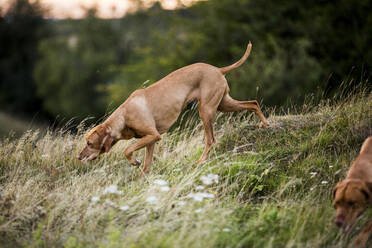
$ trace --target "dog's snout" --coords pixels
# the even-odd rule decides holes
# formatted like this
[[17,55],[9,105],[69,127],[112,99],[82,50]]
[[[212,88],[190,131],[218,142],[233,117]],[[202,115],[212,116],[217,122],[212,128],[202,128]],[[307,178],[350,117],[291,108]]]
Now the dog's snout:
[[338,227],[342,227],[344,223],[344,220],[342,218],[338,217],[336,217],[334,221],[334,222]]

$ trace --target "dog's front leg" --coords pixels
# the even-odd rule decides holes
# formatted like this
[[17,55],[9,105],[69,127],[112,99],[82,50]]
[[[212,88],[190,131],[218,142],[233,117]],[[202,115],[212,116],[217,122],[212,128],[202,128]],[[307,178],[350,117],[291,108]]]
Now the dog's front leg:
[[[133,158],[133,152],[142,148],[146,146],[153,145],[158,141],[162,138],[161,137],[159,133],[153,133],[155,134],[150,134],[145,136],[140,139],[135,143],[126,148],[125,152],[124,153],[130,164],[134,166],[139,166],[140,164],[141,163],[137,160]],[[148,165],[147,167],[149,166],[147,162],[146,164]],[[146,169],[148,169],[147,168],[143,168]]]

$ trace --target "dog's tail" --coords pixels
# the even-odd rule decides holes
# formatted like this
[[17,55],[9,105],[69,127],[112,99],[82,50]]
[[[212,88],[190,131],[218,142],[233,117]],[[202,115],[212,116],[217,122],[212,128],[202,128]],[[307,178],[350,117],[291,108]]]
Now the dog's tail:
[[250,54],[252,46],[251,42],[249,42],[248,46],[247,44],[247,48],[245,52],[245,53],[241,59],[235,63],[229,66],[224,67],[220,68],[220,70],[223,75],[227,74],[227,73],[243,64]]

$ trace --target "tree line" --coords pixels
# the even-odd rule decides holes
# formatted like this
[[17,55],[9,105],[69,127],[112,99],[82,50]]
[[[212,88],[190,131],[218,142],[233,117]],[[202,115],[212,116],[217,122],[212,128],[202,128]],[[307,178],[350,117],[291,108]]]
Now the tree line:
[[147,86],[176,69],[195,62],[203,62],[222,67],[232,63],[241,57],[248,41],[252,41],[253,49],[250,57],[242,67],[227,75],[232,97],[240,100],[257,98],[267,106],[279,106],[290,102],[301,104],[307,94],[314,94],[321,91],[327,98],[348,79],[350,87],[363,82],[368,85],[372,64],[372,50],[368,48],[372,42],[370,28],[372,24],[372,0],[339,0],[335,1],[313,0],[294,1],[274,0],[212,0],[198,2],[191,7],[164,11],[157,2],[149,9],[140,9],[119,19],[98,19],[95,9],[89,9],[81,20],[52,20],[43,18],[45,11],[38,1],[15,0],[7,11],[1,11],[0,24],[0,105],[3,110],[33,115],[38,111],[51,120],[59,116],[81,120],[89,116],[100,117],[120,104],[136,89]]

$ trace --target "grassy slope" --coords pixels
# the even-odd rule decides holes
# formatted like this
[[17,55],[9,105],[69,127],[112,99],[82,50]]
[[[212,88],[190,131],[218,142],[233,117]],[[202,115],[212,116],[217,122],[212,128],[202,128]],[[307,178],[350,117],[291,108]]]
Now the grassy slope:
[[[178,131],[163,136],[156,149],[155,160],[150,173],[145,177],[138,177],[138,169],[129,166],[122,153],[127,142],[119,142],[111,152],[91,164],[80,163],[75,157],[84,144],[84,131],[76,135],[62,132],[40,135],[36,132],[28,132],[21,139],[10,141],[4,140],[0,145],[0,180],[1,188],[0,211],[0,246],[61,247],[254,247],[341,247],[350,241],[362,224],[368,220],[368,213],[364,215],[349,234],[343,235],[334,227],[332,220],[334,213],[331,202],[331,193],[333,185],[344,176],[365,138],[372,133],[372,95],[363,98],[359,96],[333,107],[324,104],[314,107],[305,107],[300,115],[269,116],[271,127],[267,129],[256,129],[256,119],[242,114],[218,116],[215,130],[218,142],[207,163],[198,166],[193,163],[203,150],[203,136],[200,125],[182,132]],[[196,192],[195,186],[202,185],[200,177],[210,173],[219,174],[219,182],[208,186],[202,191],[214,194],[215,198],[197,202],[186,197],[191,192]],[[154,183],[155,178],[169,181],[170,192],[162,192]],[[112,184],[117,185],[123,195],[103,194],[103,189]],[[155,196],[160,200],[155,205],[145,202],[149,196]],[[123,211],[117,207],[124,205],[130,206],[129,210]],[[100,202],[92,202],[92,196],[100,196]],[[187,203],[183,206],[179,205],[180,200]],[[143,155],[142,151],[137,154],[139,158]]]

